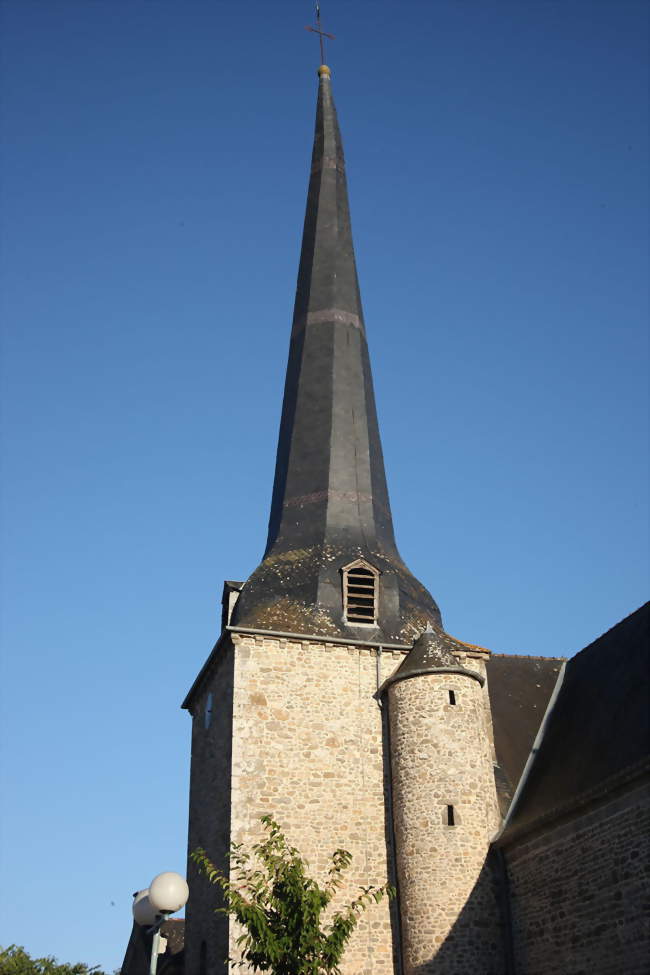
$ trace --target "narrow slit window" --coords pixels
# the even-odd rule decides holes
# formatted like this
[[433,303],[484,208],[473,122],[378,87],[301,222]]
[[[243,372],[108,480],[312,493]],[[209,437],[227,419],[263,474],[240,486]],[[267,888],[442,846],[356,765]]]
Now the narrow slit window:
[[378,573],[371,568],[357,564],[343,569],[343,586],[344,618],[346,622],[374,625],[377,620]]
[[213,693],[209,692],[206,698],[204,712],[204,728],[205,730],[209,729],[212,721],[213,707]]
[[453,805],[447,805],[447,825],[453,827],[455,824],[455,818],[454,809]]
[[449,704],[452,705],[456,705],[456,698],[455,693],[453,690],[449,690],[448,695],[449,693]]

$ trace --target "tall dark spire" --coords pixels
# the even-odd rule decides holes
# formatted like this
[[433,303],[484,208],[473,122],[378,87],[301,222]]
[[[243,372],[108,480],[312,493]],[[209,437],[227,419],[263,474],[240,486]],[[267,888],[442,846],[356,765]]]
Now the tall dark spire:
[[[411,642],[429,621],[440,626],[440,613],[431,596],[403,565],[396,547],[385,475],[352,238],[343,150],[327,66],[321,66],[313,152],[279,439],[267,545],[263,561],[244,586],[236,607],[234,621],[237,625],[294,632]],[[344,621],[342,603],[342,568],[360,558],[380,572],[377,627],[355,627]]]

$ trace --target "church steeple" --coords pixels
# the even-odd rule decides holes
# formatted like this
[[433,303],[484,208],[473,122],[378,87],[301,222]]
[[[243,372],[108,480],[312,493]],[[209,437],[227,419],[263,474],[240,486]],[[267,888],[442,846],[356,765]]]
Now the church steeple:
[[[342,143],[332,94],[329,67],[319,67],[319,87],[313,152],[266,550],[261,564],[243,587],[232,622],[241,626],[318,635],[346,635],[363,639],[410,642],[431,622],[440,626],[440,613],[431,596],[404,566],[396,548],[381,447],[352,238]],[[356,614],[345,609],[354,594],[360,595]],[[368,586],[359,585],[360,573],[368,572]]]

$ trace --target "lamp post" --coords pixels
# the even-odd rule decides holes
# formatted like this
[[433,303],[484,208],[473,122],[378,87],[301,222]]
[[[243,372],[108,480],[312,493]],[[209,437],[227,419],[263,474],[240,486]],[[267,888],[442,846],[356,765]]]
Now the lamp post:
[[188,901],[189,891],[187,883],[182,876],[174,872],[163,872],[155,877],[148,888],[135,893],[132,908],[133,917],[137,924],[148,927],[153,936],[149,975],[156,975],[156,971],[161,937],[160,931],[163,921],[170,915],[181,909]]

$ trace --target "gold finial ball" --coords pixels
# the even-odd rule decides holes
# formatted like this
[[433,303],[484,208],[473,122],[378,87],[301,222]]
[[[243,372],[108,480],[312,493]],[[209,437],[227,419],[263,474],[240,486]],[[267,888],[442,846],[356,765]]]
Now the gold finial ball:
[[331,78],[331,73],[330,68],[326,65],[321,65],[318,69],[318,76],[320,77]]

